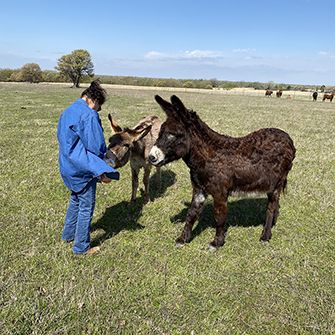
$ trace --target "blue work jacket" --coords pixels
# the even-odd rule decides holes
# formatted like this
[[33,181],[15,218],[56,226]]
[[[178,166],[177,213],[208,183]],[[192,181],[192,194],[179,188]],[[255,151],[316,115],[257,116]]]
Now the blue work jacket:
[[80,98],[64,110],[59,119],[57,130],[57,135],[59,146],[59,159],[60,173],[65,184],[69,189],[75,192],[80,192],[87,184],[92,179],[99,176],[104,173],[112,173],[112,179],[119,179],[119,173],[105,162],[103,159],[107,150],[105,142],[100,118],[97,112],[89,107],[85,100]]

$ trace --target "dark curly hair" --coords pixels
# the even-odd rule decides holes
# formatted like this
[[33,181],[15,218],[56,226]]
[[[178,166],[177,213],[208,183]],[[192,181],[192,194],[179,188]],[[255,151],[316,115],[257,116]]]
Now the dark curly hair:
[[92,81],[89,87],[82,92],[81,97],[86,96],[94,101],[97,101],[100,106],[106,101],[107,95],[107,94],[106,90],[101,87],[99,79]]

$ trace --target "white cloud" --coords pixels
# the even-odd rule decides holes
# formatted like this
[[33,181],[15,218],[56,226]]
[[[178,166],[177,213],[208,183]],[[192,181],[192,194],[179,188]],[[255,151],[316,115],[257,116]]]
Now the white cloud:
[[238,49],[233,49],[233,53],[252,53],[256,51],[256,49],[252,48],[236,48]]
[[160,60],[176,60],[174,61],[183,60],[203,60],[223,58],[223,52],[218,51],[206,50],[201,50],[195,49],[197,50],[189,50],[183,51],[176,53],[164,53],[156,51],[149,51],[149,52],[145,54],[145,58],[149,59]]
[[[203,79],[216,78],[222,80],[231,80],[260,81],[264,82],[271,81],[287,83],[308,84],[333,84],[333,80],[335,72],[335,63],[331,62],[320,62],[320,57],[329,58],[328,53],[317,57],[298,57],[282,55],[265,55],[257,53],[255,49],[238,49],[227,51],[219,51],[194,49],[177,52],[162,52],[154,50],[147,52],[144,57],[133,59],[112,59],[108,61],[97,62],[96,71],[98,73],[125,75],[131,75],[149,77],[165,77]],[[329,52],[329,54],[335,55],[335,53]]]
[[320,56],[324,58],[330,59],[333,60],[335,59],[335,51],[327,51],[321,50],[323,51],[319,51],[318,54]]
[[189,58],[195,58],[199,59],[204,58],[219,58],[223,56],[223,53],[218,51],[202,50],[194,50],[192,51],[185,51],[184,56],[184,57]]
[[145,56],[145,58],[152,59],[166,58],[169,55],[160,52],[154,51],[149,51]]
[[329,52],[325,51],[319,51],[318,54],[322,56],[326,56],[329,55]]
[[31,63],[35,63],[39,64],[42,70],[49,69],[54,69],[57,63],[56,59],[51,57],[48,57],[48,55],[24,55],[26,54],[0,52],[0,68],[21,68],[24,64]]

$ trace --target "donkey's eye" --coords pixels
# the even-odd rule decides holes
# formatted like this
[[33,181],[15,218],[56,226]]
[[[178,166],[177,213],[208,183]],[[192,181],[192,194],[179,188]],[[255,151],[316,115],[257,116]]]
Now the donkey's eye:
[[130,146],[130,144],[126,143],[125,142],[124,147],[129,148]]
[[171,141],[177,138],[176,137],[176,136],[172,134],[168,134],[167,137],[168,140]]

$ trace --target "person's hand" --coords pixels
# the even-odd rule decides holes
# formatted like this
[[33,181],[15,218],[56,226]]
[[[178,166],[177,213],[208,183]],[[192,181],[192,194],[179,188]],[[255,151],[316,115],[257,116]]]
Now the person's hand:
[[109,178],[108,178],[104,172],[100,177],[101,182],[105,183],[109,183],[113,180]]

